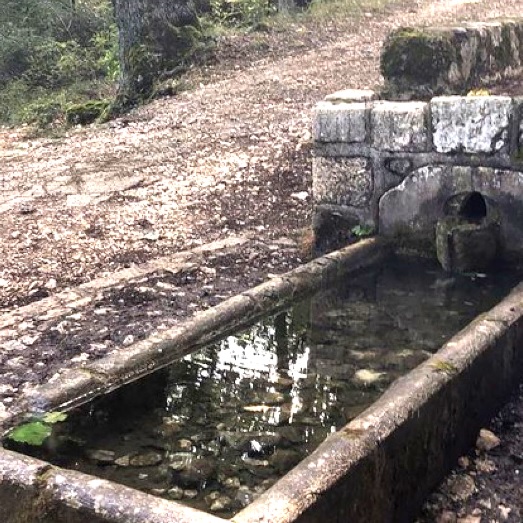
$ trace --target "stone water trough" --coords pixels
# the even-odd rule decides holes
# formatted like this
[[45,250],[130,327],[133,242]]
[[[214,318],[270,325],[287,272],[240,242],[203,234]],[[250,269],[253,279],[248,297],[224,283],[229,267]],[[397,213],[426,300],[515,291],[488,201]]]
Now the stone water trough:
[[[235,523],[262,522],[279,523],[328,521],[348,521],[375,522],[412,520],[426,495],[434,488],[455,462],[473,443],[479,429],[502,404],[523,375],[523,288],[520,284],[499,304],[473,321],[418,367],[393,383],[380,399],[338,431],[330,435],[306,458],[252,503],[231,518]],[[249,323],[263,315],[280,309],[318,289],[331,285],[370,265],[386,262],[391,250],[390,243],[381,239],[368,239],[327,255],[206,311],[176,328],[138,343],[117,354],[64,374],[58,382],[43,386],[26,398],[20,412],[4,422],[3,433],[30,414],[70,409],[163,367],[172,361]],[[220,518],[195,509],[76,471],[65,469],[3,448],[0,452],[0,521],[19,522],[218,522]]]

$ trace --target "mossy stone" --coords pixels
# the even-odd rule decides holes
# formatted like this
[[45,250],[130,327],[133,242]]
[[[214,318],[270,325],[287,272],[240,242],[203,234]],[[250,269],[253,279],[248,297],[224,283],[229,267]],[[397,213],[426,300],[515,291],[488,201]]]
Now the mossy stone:
[[91,100],[84,103],[69,105],[66,109],[66,120],[68,124],[75,125],[85,125],[94,122],[104,114],[109,106],[109,102],[106,100]]
[[501,28],[501,38],[498,45],[493,46],[492,52],[495,58],[496,70],[503,70],[508,67],[517,64],[513,64],[512,47],[512,32],[510,24],[503,24]]
[[499,235],[499,226],[486,220],[476,223],[467,222],[459,217],[447,217],[438,221],[436,228],[436,235],[437,257],[444,270],[451,272],[472,272],[486,270],[494,259],[498,251]]
[[416,84],[434,84],[443,72],[448,70],[455,59],[455,51],[448,36],[441,32],[433,32],[410,28],[400,28],[390,33],[383,47],[381,58],[381,71],[386,79],[403,79]]

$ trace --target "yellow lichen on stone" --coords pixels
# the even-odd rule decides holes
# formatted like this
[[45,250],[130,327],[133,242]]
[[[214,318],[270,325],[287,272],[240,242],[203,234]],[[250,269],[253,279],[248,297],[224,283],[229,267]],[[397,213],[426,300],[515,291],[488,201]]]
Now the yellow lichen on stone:
[[467,94],[467,96],[490,96],[491,92],[487,89],[471,89]]
[[436,372],[440,372],[444,373],[448,375],[452,375],[456,373],[458,369],[451,363],[447,361],[439,360],[434,359],[434,361],[430,363],[430,365]]

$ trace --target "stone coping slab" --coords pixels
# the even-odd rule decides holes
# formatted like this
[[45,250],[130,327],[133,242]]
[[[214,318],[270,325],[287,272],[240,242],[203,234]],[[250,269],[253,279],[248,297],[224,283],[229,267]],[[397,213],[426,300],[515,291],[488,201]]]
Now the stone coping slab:
[[1,449],[0,454],[0,522],[5,523],[100,523],[104,522],[125,523],[219,523],[222,519],[183,505],[167,501],[118,484],[74,471],[59,469],[39,460]]
[[130,345],[114,351],[105,357],[90,364],[65,370],[52,382],[26,390],[11,411],[0,420],[0,430],[4,431],[27,415],[49,411],[69,409],[89,401],[98,396],[133,381],[163,367],[205,345],[218,340],[226,335],[250,324],[257,319],[287,306],[296,300],[314,292],[346,274],[371,265],[384,258],[388,251],[388,242],[379,238],[372,238],[328,254],[222,302],[216,306],[198,313],[173,327]]
[[435,94],[463,92],[479,84],[486,78],[520,69],[523,63],[523,18],[517,18],[475,23],[467,23],[452,27],[400,27],[391,32],[384,43],[381,53],[380,68],[385,80],[385,95],[404,99],[411,97],[429,97]]
[[[500,406],[523,375],[523,282],[498,305],[478,317],[450,340],[428,360],[394,383],[377,402],[339,431],[331,435],[308,457],[250,505],[231,519],[235,523],[293,523],[335,521],[375,523],[412,520],[426,495],[435,487],[461,454],[472,446],[479,429]],[[118,485],[80,473],[60,469],[44,462],[2,449],[0,453],[0,519],[6,523],[67,521],[72,523],[105,522],[131,523],[186,521],[212,523],[220,521],[213,516]],[[370,240],[318,260],[308,271],[316,274],[320,265],[336,273],[348,251],[356,251],[359,259],[384,252],[378,241]],[[273,296],[277,289],[266,284],[260,293]]]

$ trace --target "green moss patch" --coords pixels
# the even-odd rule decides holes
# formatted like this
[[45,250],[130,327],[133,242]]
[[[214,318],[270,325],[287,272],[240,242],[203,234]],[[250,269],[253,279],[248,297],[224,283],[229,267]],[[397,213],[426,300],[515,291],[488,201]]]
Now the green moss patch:
[[442,72],[448,70],[455,57],[455,51],[449,36],[441,32],[432,32],[409,28],[401,28],[390,33],[383,47],[381,59],[381,71],[385,78],[394,79],[398,78],[418,84],[430,84],[436,82]]
[[109,102],[106,100],[91,100],[84,103],[76,104],[72,104],[67,107],[65,112],[67,123],[71,125],[84,125],[95,122],[97,120],[102,117],[109,107]]

